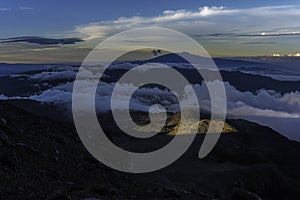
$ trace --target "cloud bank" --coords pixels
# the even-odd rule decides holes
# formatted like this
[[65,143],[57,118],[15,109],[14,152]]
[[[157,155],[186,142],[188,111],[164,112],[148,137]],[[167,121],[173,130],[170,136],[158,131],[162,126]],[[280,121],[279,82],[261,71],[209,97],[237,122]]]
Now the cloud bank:
[[[88,97],[96,100],[97,110],[101,112],[109,111],[112,92],[117,84],[120,89],[116,96],[117,106],[113,109],[125,110],[127,102],[125,101],[134,89],[134,94],[131,98],[130,106],[133,110],[144,111],[148,111],[151,106],[155,104],[161,104],[168,112],[178,112],[180,108],[177,100],[184,102],[185,108],[193,108],[194,106],[190,95],[193,91],[188,90],[188,86],[185,89],[186,94],[183,99],[177,99],[176,94],[166,89],[159,87],[146,87],[138,88],[134,85],[128,84],[102,82],[98,83],[98,78],[102,76],[93,71],[93,67],[87,66],[81,74],[86,74],[79,81],[84,92],[79,95],[81,99],[83,111],[86,107],[84,99]],[[300,91],[281,94],[275,91],[262,89],[255,92],[241,92],[229,83],[224,83],[226,89],[228,114],[238,117],[249,116],[281,117],[290,118],[300,118]],[[39,92],[30,95],[26,97],[8,97],[1,94],[0,99],[31,99],[43,102],[52,102],[64,107],[71,109],[73,83],[78,69],[70,66],[62,66],[53,68],[34,74],[18,75],[31,81],[35,88],[39,88]],[[197,84],[192,86],[198,97],[202,109],[209,111],[211,106],[210,99],[206,84],[212,87],[219,81],[213,81],[207,83]],[[131,68],[136,65],[128,63],[123,63],[118,66],[118,64],[111,67],[114,69]],[[93,94],[91,89],[93,84],[99,84],[96,93],[96,98],[92,96]],[[160,63],[152,66],[154,68],[160,69]],[[158,107],[154,112],[163,112]],[[147,73],[147,71],[139,71],[141,75]],[[110,79],[108,75],[104,78]],[[56,82],[61,84],[51,84]]]
[[[287,28],[281,31],[276,31],[278,23],[284,22],[286,27],[297,24],[290,20],[292,18],[300,18],[300,7],[293,5],[283,5],[281,6],[272,6],[249,8],[228,8],[220,6],[220,7],[213,6],[209,7],[207,6],[201,7],[197,10],[187,10],[183,9],[179,10],[165,10],[160,15],[149,17],[136,16],[128,17],[123,17],[113,20],[97,22],[76,26],[75,31],[86,36],[86,40],[106,37],[117,32],[131,28],[142,26],[163,26],[178,29],[186,30],[186,28],[191,29],[188,31],[202,31],[194,27],[196,25],[200,25],[211,31],[215,31],[219,28],[216,25],[223,28],[223,33],[218,33],[203,34],[197,33],[198,35],[215,36],[227,36],[232,35],[225,32],[230,31],[223,24],[228,24],[229,29],[233,29],[237,27],[243,27],[245,30],[240,30],[231,36],[250,37],[256,37],[260,36],[262,37],[295,35],[299,35],[300,31],[292,31]],[[261,22],[263,24],[255,28],[260,32],[253,32],[253,27],[249,27],[254,25],[253,23]]]
[[[295,92],[280,94],[274,91],[260,90],[255,93],[247,92],[241,92],[227,82],[224,82],[227,96],[228,114],[239,117],[246,116],[286,117],[293,118],[300,118],[300,92]],[[138,88],[129,84],[109,83],[101,82],[98,86],[96,97],[96,103],[98,111],[109,111],[112,92],[116,84],[121,88],[120,93],[116,94],[117,107],[114,109],[125,110],[127,102],[125,101],[131,92],[128,91],[137,90],[131,98],[130,106],[133,110],[144,111],[148,111],[153,104],[160,104],[171,112],[178,112],[180,107],[179,108],[178,100],[175,94],[169,90],[156,87],[149,88],[149,87]],[[39,101],[48,102],[52,102],[64,105],[69,108],[71,107],[71,101],[73,85],[72,81],[47,89],[39,94],[30,96],[27,98]],[[192,86],[199,99],[200,107],[205,110],[210,110],[210,98],[206,86],[203,82],[201,85],[197,84]],[[58,79],[63,78],[69,78],[73,77],[69,70],[64,73],[52,73],[47,79],[47,74],[43,73],[34,75],[29,79],[48,80],[53,80],[54,75]],[[89,89],[97,80],[92,79],[88,80],[83,80],[79,80],[85,92],[80,95],[83,100],[87,97],[91,97],[92,93]],[[185,98],[181,100],[187,108],[192,108],[193,106],[188,94],[193,91],[186,90],[186,94]],[[205,83],[212,87],[217,81]],[[84,100],[83,104],[82,109],[85,109]],[[156,112],[161,112],[164,110],[156,110]]]

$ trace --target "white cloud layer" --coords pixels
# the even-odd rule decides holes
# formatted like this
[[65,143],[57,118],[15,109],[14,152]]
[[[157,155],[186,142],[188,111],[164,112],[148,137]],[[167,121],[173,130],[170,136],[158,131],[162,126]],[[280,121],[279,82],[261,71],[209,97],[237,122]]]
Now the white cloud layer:
[[[227,82],[224,83],[226,89],[228,114],[239,117],[246,116],[286,117],[295,118],[300,118],[300,92],[294,92],[286,93],[282,95],[274,91],[260,90],[255,93],[247,92],[241,92]],[[157,87],[149,88],[141,88],[136,91],[137,87],[129,84],[112,83],[106,83],[99,83],[96,95],[96,103],[98,111],[108,111],[110,108],[110,104],[112,92],[116,84],[121,88],[116,95],[117,107],[114,109],[125,110],[127,102],[125,101],[131,93],[130,91],[136,90],[130,104],[132,109],[143,111],[147,111],[154,104],[161,104],[169,111],[176,112],[180,109],[177,98],[171,91]],[[75,78],[77,68],[67,67],[58,67],[54,69],[57,71],[45,71],[32,75],[27,75],[27,78],[36,82],[35,85],[39,88],[43,88],[48,81],[64,80],[65,82],[57,86],[46,85],[46,89],[37,94],[26,97],[8,97],[4,95],[0,95],[0,99],[31,99],[44,102],[51,102],[71,108],[71,104],[73,85],[73,81]],[[78,80],[84,92],[78,96],[82,99],[82,109],[85,109],[84,101],[87,97],[95,99],[91,91],[92,85],[97,84],[98,79],[101,75],[87,68],[82,72],[88,79],[83,78]],[[205,84],[198,84],[193,87],[199,99],[200,107],[206,110],[210,110],[210,98]],[[189,95],[192,91],[185,89],[186,94],[182,101],[185,108],[190,108],[194,107],[193,102]],[[130,68],[135,66],[129,63],[124,63],[119,66],[115,64],[114,69],[125,68]],[[218,82],[216,81],[206,83],[212,88]],[[159,69],[160,65],[158,64],[153,66]],[[155,112],[164,111],[157,108]],[[147,71],[140,71],[141,75]]]
[[31,80],[43,81],[60,80],[68,80],[75,79],[76,75],[76,72],[72,70],[68,70],[64,71],[59,71],[43,72],[36,74],[33,75],[28,78]]
[[[115,20],[97,22],[83,25],[76,26],[75,31],[86,36],[86,40],[100,38],[102,39],[117,32],[131,28],[142,26],[163,26],[178,29],[182,29],[186,30],[187,26],[191,31],[195,30],[200,31],[194,26],[190,26],[196,23],[203,25],[211,31],[216,31],[221,27],[220,31],[226,31],[226,27],[223,25],[227,24],[231,28],[238,26],[242,26],[244,27],[253,25],[253,23],[262,23],[264,24],[263,28],[279,28],[278,25],[290,26],[294,24],[297,25],[296,20],[292,22],[291,18],[295,19],[300,17],[300,8],[293,5],[284,5],[280,6],[257,7],[253,8],[242,8],[238,9],[236,8],[216,7],[214,6],[210,7],[206,6],[202,7],[197,10],[165,10],[159,16],[145,17],[139,16],[125,17],[121,17]],[[244,33],[249,33],[246,29]],[[259,32],[255,34],[260,34],[263,32]],[[267,23],[270,27],[266,27]],[[275,34],[270,32],[267,34]]]
[[[273,91],[261,90],[254,94],[250,92],[241,92],[227,82],[225,82],[225,86],[227,97],[228,114],[239,117],[244,116],[256,116],[279,117],[300,118],[300,92],[293,92],[282,95]],[[179,107],[177,99],[171,91],[165,90],[156,87],[154,88],[141,88],[135,92],[135,95],[132,99],[130,104],[132,109],[142,111],[148,111],[149,107],[154,104],[162,104],[168,111],[175,112],[179,111]],[[66,83],[44,91],[41,94],[30,96],[29,99],[33,99],[39,101],[52,102],[65,105],[70,108],[73,84],[71,81]],[[101,83],[98,87],[96,97],[96,103],[98,111],[108,111],[110,106],[111,94],[116,83]],[[135,86],[117,83],[121,88],[120,93],[116,94],[117,101],[115,109],[124,110],[126,107],[127,102],[124,101],[132,89],[137,89]],[[210,99],[206,87],[203,83],[202,85],[194,85],[193,87],[196,92],[200,102],[200,107],[206,110],[210,110]],[[95,80],[89,81],[85,80],[81,80],[81,84],[86,92],[81,94],[82,99],[89,97],[93,98],[89,89]],[[188,94],[192,91],[186,91],[186,97],[182,101],[186,108],[191,108],[194,106],[189,102],[193,102]],[[208,82],[211,86],[217,82],[213,82]],[[84,100],[83,103],[82,109],[85,109]],[[3,96],[4,99],[8,97]]]

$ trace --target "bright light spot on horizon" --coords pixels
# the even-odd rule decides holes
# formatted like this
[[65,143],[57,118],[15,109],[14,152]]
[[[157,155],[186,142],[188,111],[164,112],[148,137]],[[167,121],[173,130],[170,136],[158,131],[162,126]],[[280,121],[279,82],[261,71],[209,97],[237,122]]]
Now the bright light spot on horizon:
[[276,53],[272,54],[273,57],[281,57],[283,55]]
[[273,53],[272,56],[275,57],[300,57],[300,53],[291,54],[287,54],[287,55],[277,53]]

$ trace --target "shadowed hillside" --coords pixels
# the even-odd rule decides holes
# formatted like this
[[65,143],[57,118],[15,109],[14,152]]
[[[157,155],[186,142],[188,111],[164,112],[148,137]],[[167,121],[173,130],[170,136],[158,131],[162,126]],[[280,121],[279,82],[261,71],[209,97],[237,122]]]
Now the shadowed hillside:
[[[0,199],[81,199],[94,197],[100,199],[233,199],[244,200],[261,198],[273,200],[280,199],[297,200],[300,196],[300,171],[299,173],[300,163],[298,158],[300,154],[300,144],[289,140],[271,129],[243,120],[228,120],[228,125],[238,131],[234,132],[223,133],[218,143],[212,152],[204,159],[200,160],[197,156],[204,134],[198,134],[193,144],[181,158],[166,168],[155,172],[144,174],[130,174],[118,172],[105,166],[90,156],[81,143],[72,125],[52,120],[46,117],[41,117],[16,107],[16,102],[0,101],[0,171],[1,177],[0,184],[1,190]],[[111,130],[110,135],[113,141],[132,150],[146,151],[158,145],[144,141],[138,146],[135,140],[126,138],[120,134],[116,134]],[[156,139],[160,146],[174,137],[166,134],[159,134]],[[49,105],[43,105],[32,101],[30,107],[37,108],[49,106],[49,109],[56,109]],[[24,102],[23,108],[28,103]],[[206,124],[205,119],[202,123]]]

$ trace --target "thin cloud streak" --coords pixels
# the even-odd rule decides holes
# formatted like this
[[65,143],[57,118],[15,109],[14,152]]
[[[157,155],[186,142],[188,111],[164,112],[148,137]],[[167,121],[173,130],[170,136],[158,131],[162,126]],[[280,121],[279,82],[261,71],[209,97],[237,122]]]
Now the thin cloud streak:
[[263,42],[256,41],[252,42],[244,42],[240,44],[251,45],[256,45],[269,44],[270,45],[277,44],[277,42]]
[[3,11],[10,11],[12,9],[8,8],[0,8],[0,12]]
[[35,9],[31,7],[21,6],[17,8],[19,9],[17,10],[33,10]]
[[60,45],[70,44],[74,44],[78,42],[82,42],[83,40],[79,38],[60,38],[56,39],[52,38],[46,38],[34,36],[27,36],[23,37],[18,37],[10,38],[0,39],[1,42],[0,43],[19,43],[21,42],[30,43],[44,45],[55,45],[62,44]]

